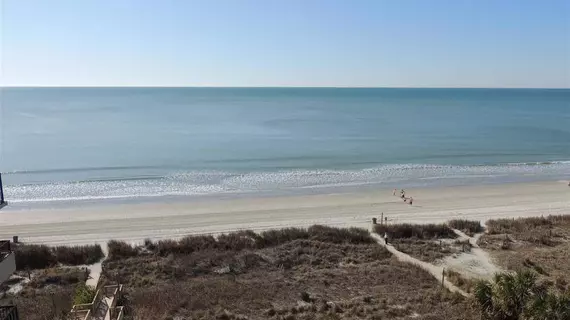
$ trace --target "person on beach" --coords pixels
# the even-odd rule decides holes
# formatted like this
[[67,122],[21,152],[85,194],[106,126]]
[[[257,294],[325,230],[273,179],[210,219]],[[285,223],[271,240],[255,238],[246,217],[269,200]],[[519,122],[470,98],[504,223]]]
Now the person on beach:
[[413,202],[413,198],[411,196],[409,199],[409,203],[411,206]]
[[397,189],[394,189],[393,192],[393,196],[396,196]]
[[388,245],[388,235],[386,231],[384,235],[385,244]]
[[405,200],[405,191],[402,189],[400,193],[400,197]]

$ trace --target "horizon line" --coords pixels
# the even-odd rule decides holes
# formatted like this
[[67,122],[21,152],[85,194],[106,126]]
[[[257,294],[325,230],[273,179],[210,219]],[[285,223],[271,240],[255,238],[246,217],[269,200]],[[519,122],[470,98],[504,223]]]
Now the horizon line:
[[183,88],[222,89],[486,89],[493,90],[491,89],[530,90],[569,90],[570,87],[463,87],[427,86],[423,87],[417,86],[173,86],[151,85],[103,86],[93,86],[89,85],[83,86],[63,86],[51,85],[47,86],[43,85],[30,86],[14,85],[1,85],[0,89],[17,88],[48,88],[76,88],[80,89],[97,88],[157,88],[155,89],[164,88],[178,88],[183,89]]

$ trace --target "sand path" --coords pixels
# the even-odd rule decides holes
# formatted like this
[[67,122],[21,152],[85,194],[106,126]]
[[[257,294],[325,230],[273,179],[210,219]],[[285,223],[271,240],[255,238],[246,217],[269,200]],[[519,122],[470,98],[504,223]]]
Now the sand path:
[[472,247],[470,252],[465,252],[444,258],[439,265],[443,267],[447,270],[453,270],[468,278],[488,280],[492,278],[494,274],[504,271],[493,263],[488,253],[481,249],[479,247],[477,243],[479,239],[484,233],[479,233],[471,237],[458,230],[454,230],[461,240],[468,240]]
[[389,190],[343,194],[293,196],[215,200],[211,199],[189,200],[182,202],[107,205],[60,209],[15,210],[8,207],[0,211],[0,239],[18,235],[21,241],[50,244],[82,244],[100,242],[115,239],[137,242],[147,238],[173,238],[195,233],[218,233],[241,229],[260,230],[293,226],[302,227],[318,223],[334,226],[353,226],[368,228],[372,217],[379,217],[383,211],[391,222],[414,222],[419,223],[440,222],[455,218],[465,218],[483,221],[492,218],[530,216],[570,213],[570,189],[563,181],[554,182],[446,188],[412,189],[405,190],[415,199],[413,207],[404,203]]
[[[383,246],[390,252],[400,261],[410,263],[416,265],[430,273],[435,278],[441,283],[442,281],[444,268],[441,266],[437,266],[420,260],[412,257],[409,255],[395,249],[392,245],[386,244],[382,237],[375,233],[371,232],[371,236],[377,241],[377,243]],[[447,280],[443,280],[443,284],[446,288],[452,292],[456,292],[461,294],[464,296],[468,296],[468,293],[467,293]]]

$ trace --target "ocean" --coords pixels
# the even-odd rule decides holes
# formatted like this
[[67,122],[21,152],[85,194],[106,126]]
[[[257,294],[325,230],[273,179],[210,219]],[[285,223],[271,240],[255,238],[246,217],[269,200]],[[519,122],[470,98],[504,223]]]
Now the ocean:
[[435,187],[570,179],[570,89],[394,89],[304,88],[1,88],[0,170],[3,174],[6,196],[14,208],[134,201],[161,201],[179,198],[280,195],[348,192],[386,188]]

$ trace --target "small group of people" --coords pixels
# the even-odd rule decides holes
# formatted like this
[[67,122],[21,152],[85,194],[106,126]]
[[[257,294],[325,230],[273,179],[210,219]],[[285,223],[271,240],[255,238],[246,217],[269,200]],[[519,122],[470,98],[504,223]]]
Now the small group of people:
[[[405,190],[403,189],[401,189],[399,195],[400,193],[400,198],[403,199],[404,202],[409,204],[412,205],[413,203],[413,199],[410,195],[410,197],[406,197]],[[393,195],[396,196],[398,189],[394,189],[393,191]]]

